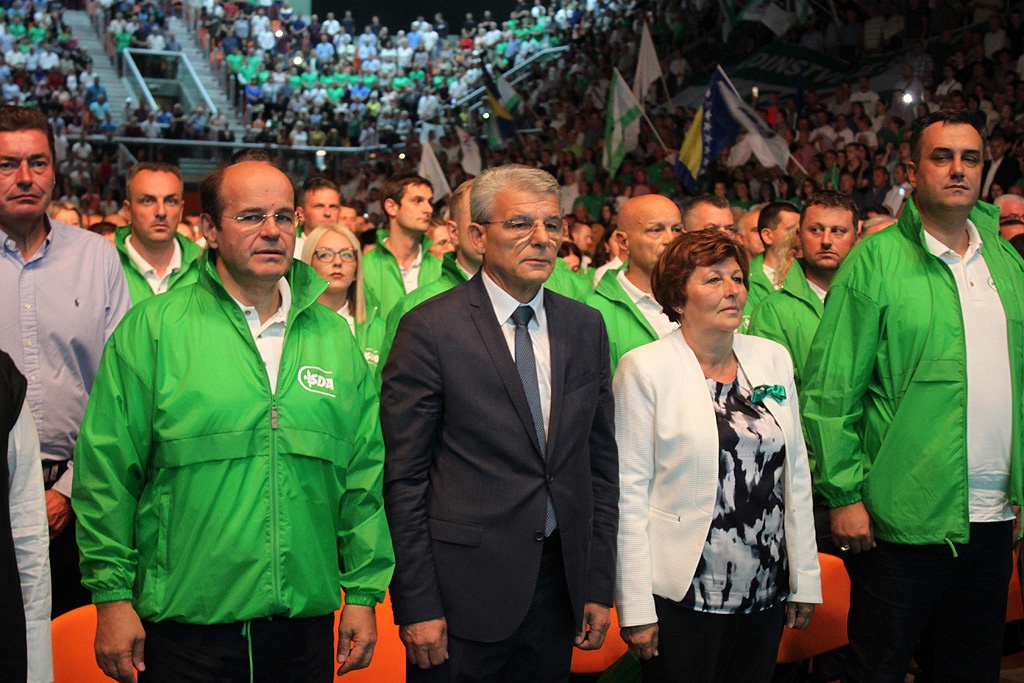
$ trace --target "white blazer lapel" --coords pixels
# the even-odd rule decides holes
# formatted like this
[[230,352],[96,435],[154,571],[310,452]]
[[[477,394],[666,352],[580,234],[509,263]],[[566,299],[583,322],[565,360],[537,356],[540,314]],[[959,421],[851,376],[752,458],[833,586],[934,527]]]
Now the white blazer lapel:
[[767,364],[771,359],[764,348],[759,350],[752,347],[745,335],[736,335],[734,348],[739,364],[750,383],[751,387],[779,385],[786,389],[786,397],[780,401],[771,395],[765,397],[762,403],[776,420],[783,432],[788,447],[790,442],[794,427],[792,417],[791,402],[796,400],[795,396],[790,395],[791,389],[787,378],[779,376],[772,365]]

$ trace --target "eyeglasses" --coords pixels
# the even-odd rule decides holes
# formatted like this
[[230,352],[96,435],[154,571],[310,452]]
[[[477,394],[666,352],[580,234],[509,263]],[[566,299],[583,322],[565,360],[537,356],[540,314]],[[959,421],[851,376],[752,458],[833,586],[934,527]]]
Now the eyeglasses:
[[1008,214],[1000,217],[999,224],[1001,226],[1013,224],[1024,224],[1024,217],[1020,214]]
[[342,261],[350,263],[356,261],[356,253],[351,249],[346,249],[334,250],[327,248],[319,248],[314,251],[314,255],[317,260],[322,263],[329,263],[333,262],[336,256],[341,258]]
[[524,235],[533,231],[537,223],[541,223],[549,236],[554,236],[562,234],[565,229],[565,221],[560,217],[550,217],[541,219],[537,219],[526,216],[516,216],[503,221],[485,221],[480,223],[486,225],[501,224],[508,230],[517,235]]
[[268,219],[272,218],[277,228],[281,230],[291,230],[295,228],[297,223],[296,215],[292,212],[286,211],[279,211],[265,214],[259,213],[243,213],[232,217],[233,220],[248,229],[254,229],[262,227]]

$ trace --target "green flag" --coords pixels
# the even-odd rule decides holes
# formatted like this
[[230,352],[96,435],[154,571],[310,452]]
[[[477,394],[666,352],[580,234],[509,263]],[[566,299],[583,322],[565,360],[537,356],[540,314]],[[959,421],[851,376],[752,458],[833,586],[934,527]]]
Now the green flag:
[[638,146],[639,130],[639,120],[642,115],[642,109],[620,73],[615,69],[610,87],[606,117],[603,165],[611,177],[615,177],[617,171],[626,155]]
[[[830,171],[827,172],[823,179],[822,187],[825,189],[833,189],[838,190],[839,186],[839,171],[837,163],[834,162]],[[831,188],[827,187],[831,182]]]

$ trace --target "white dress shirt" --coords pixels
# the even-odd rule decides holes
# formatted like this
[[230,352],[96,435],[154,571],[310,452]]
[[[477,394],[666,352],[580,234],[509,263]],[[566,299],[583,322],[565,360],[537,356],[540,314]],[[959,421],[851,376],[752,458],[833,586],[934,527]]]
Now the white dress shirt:
[[[545,309],[543,304],[544,288],[543,285],[534,298],[526,304],[535,310],[528,327],[534,352],[545,433],[548,434],[551,399],[551,353]],[[482,276],[482,280],[511,355],[515,360],[515,325],[511,318],[513,313],[522,303],[499,287],[484,269]]]

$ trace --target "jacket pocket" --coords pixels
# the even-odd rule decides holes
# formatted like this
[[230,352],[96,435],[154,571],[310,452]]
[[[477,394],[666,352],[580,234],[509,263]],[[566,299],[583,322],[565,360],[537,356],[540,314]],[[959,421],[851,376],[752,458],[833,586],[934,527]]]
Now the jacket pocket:
[[478,548],[482,543],[483,527],[479,525],[455,522],[437,519],[428,519],[429,530],[432,540]]

